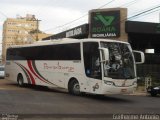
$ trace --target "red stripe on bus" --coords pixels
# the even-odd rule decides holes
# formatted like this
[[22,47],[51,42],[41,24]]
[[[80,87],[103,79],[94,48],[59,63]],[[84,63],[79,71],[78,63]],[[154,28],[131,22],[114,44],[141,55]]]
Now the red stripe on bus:
[[29,75],[31,79],[33,85],[35,85],[35,79],[34,78],[27,68],[26,68],[22,65],[21,65],[27,72]]
[[21,64],[15,62],[23,71],[25,73],[28,83],[31,84],[31,81],[29,76],[27,72]]
[[39,77],[35,71],[32,66],[32,61],[31,60],[27,60],[28,65],[32,73],[38,78],[42,81],[46,83],[48,83],[48,82],[44,80],[44,79]]

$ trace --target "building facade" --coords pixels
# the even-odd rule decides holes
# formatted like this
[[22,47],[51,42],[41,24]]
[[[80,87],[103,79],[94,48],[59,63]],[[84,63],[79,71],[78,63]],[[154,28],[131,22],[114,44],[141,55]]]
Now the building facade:
[[30,35],[28,37],[28,43],[30,40],[32,44],[33,39],[35,41],[42,40],[42,39],[52,35],[53,34],[47,34],[39,30],[34,30],[29,32]]
[[131,44],[133,50],[139,50],[144,52],[145,54],[145,62],[146,63],[137,65],[137,74],[139,78],[144,78],[147,76],[151,76],[153,80],[158,80],[160,84],[160,41],[159,43],[160,37],[160,23],[139,22],[137,21],[128,21],[127,18],[127,9],[121,9],[116,8],[114,9],[101,9],[91,10],[89,13],[89,24],[85,24],[71,29],[55,35],[53,35],[43,39],[44,40],[55,39],[68,37],[69,38],[76,38],[80,39],[87,38],[96,38],[101,39],[99,38],[118,40],[128,42]]
[[7,18],[3,25],[3,32],[2,49],[2,59],[3,63],[5,63],[6,51],[7,48],[13,45],[17,45],[30,44],[39,39],[42,39],[43,37],[47,37],[47,34],[40,32],[32,33],[32,34],[29,32],[34,31],[39,31],[39,20],[35,18],[35,15],[33,15],[27,14],[26,17],[22,17],[18,16],[15,18]]

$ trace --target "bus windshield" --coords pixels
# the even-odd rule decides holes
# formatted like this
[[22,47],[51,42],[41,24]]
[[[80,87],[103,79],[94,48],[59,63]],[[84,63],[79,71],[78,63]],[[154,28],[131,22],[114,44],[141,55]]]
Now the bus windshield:
[[135,77],[135,73],[134,60],[130,45],[128,44],[112,42],[101,42],[101,47],[106,48],[110,49],[109,50],[109,59],[108,63],[104,64],[104,77],[109,77],[115,79],[134,79]]

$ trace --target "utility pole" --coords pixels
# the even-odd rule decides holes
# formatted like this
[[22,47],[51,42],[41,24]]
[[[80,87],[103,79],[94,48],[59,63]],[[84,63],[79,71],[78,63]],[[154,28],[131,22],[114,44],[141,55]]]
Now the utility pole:
[[34,31],[33,30],[33,34],[35,34],[35,37],[32,37],[36,39],[37,42],[39,38],[38,39],[39,27],[39,21],[42,21],[37,18],[36,20],[35,15],[29,15],[26,17],[27,21],[32,21],[33,23],[33,20],[36,24],[36,27]]
[[39,37],[38,39],[39,27],[39,21],[42,21],[38,19],[34,20],[37,22],[36,35],[36,41],[38,41]]

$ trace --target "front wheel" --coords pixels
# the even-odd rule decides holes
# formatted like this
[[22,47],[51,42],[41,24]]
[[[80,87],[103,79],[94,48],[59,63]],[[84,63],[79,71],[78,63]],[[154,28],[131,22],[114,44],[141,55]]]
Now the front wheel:
[[21,87],[25,86],[24,85],[23,75],[22,77],[21,73],[19,76],[18,74],[17,81],[18,85]]
[[68,90],[69,88],[69,93],[75,95],[80,95],[81,94],[80,90],[80,86],[77,80],[74,80],[69,83],[69,87]]

